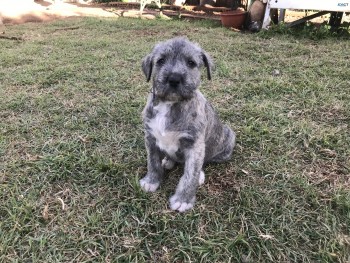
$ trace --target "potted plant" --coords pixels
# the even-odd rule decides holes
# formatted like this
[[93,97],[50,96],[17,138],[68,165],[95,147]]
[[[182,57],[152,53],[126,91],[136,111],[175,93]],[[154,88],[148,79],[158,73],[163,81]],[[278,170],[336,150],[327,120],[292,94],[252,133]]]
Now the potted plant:
[[241,29],[244,23],[246,16],[247,12],[239,8],[241,3],[241,0],[232,0],[232,4],[231,9],[233,10],[222,12],[220,16],[222,25],[226,27],[232,27],[237,29]]

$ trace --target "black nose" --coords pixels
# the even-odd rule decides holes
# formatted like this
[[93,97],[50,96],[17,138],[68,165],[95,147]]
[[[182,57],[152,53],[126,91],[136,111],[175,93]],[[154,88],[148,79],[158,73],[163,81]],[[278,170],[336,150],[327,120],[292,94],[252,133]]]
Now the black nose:
[[180,83],[182,79],[182,76],[180,74],[176,73],[172,73],[168,78],[168,82],[170,86],[174,88],[178,86]]

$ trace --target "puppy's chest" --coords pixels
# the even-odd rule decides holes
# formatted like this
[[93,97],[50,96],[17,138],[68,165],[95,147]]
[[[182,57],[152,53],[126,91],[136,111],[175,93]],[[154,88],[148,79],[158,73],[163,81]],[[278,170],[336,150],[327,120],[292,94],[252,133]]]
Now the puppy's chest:
[[154,136],[156,140],[156,144],[161,150],[165,152],[170,156],[175,156],[177,151],[179,150],[180,144],[180,139],[189,136],[186,132],[182,131],[178,131],[173,128],[176,128],[170,125],[176,117],[171,115],[171,111],[172,103],[167,102],[160,103],[153,108],[153,117],[147,123],[150,133]]

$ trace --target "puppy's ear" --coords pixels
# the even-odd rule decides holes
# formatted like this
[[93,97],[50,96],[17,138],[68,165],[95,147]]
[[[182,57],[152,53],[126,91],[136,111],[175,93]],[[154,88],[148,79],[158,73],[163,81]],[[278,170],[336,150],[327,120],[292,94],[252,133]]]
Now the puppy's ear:
[[214,64],[210,56],[204,51],[202,51],[202,57],[205,68],[206,66],[207,72],[207,76],[208,80],[211,80],[211,73],[213,69],[214,71]]
[[152,55],[150,54],[143,59],[142,64],[142,70],[145,75],[148,83],[150,81],[152,73],[153,68]]

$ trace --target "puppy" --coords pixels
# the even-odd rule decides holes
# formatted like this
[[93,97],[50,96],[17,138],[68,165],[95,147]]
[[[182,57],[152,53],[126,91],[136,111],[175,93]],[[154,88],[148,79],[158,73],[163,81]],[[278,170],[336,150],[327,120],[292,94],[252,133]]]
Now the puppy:
[[152,80],[152,90],[142,114],[145,131],[145,143],[147,151],[147,174],[140,181],[141,188],[149,193],[157,190],[163,178],[165,169],[172,169],[176,163],[184,163],[184,173],[177,186],[175,193],[170,199],[170,209],[182,212],[191,209],[194,205],[198,186],[204,183],[205,177],[203,170],[203,164],[210,162],[222,162],[230,159],[235,143],[235,133],[227,126],[222,124],[213,108],[198,89],[201,77],[200,70],[202,66],[206,67],[207,76],[210,81],[213,62],[209,55],[196,44],[191,42],[185,38],[179,37],[158,44],[153,48],[152,52],[142,60],[142,69],[148,81]]

